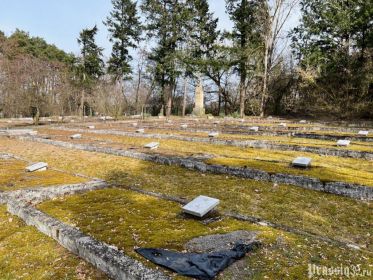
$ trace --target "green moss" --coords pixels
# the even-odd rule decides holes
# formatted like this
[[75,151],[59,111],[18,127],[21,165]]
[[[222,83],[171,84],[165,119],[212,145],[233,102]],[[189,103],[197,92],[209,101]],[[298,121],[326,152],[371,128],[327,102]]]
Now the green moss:
[[[128,149],[134,147],[141,151],[146,143],[154,141],[160,142],[160,148],[154,152],[169,155],[191,156],[197,154],[210,154],[218,157],[205,162],[212,164],[219,164],[255,168],[274,173],[282,173],[309,176],[315,177],[321,180],[340,181],[365,185],[369,186],[373,186],[373,161],[361,159],[345,158],[330,156],[324,156],[312,153],[244,148],[183,141],[173,140],[165,140],[109,135],[101,135],[89,133],[84,133],[82,139],[78,141],[74,140],[74,143],[89,143],[97,145]],[[291,168],[290,164],[294,158],[299,156],[306,156],[313,159],[313,169],[305,170]],[[58,139],[64,141],[71,141],[68,137],[72,132],[64,131],[45,130],[44,132],[54,135],[59,135]]]
[[[307,263],[332,266],[338,266],[342,263],[346,265],[359,263],[366,268],[372,259],[370,255],[350,250],[343,249],[332,245],[277,230],[227,218],[205,225],[197,220],[180,215],[180,205],[152,197],[125,190],[115,189],[107,189],[45,202],[39,206],[40,209],[55,217],[75,226],[98,239],[117,246],[133,257],[144,260],[133,251],[138,247],[158,247],[183,251],[183,246],[188,240],[199,236],[220,233],[225,233],[237,230],[246,230],[258,232],[258,238],[263,242],[263,247],[255,252],[250,254],[246,258],[223,273],[218,279],[245,279],[246,274],[255,275],[255,279],[304,279],[307,275]],[[239,270],[240,264],[245,269]]]
[[25,169],[28,164],[22,161],[11,159],[4,160],[0,158],[0,191],[9,191],[27,188],[32,187],[44,187],[53,185],[57,185],[69,183],[73,184],[76,183],[80,183],[86,181],[81,178],[53,170],[49,170],[41,172],[26,172]]
[[316,233],[321,235],[357,243],[368,248],[372,248],[372,236],[367,234],[367,229],[373,222],[371,213],[373,209],[371,204],[339,196],[286,185],[275,186],[268,182],[262,182],[220,175],[205,174],[173,166],[166,166],[138,160],[104,154],[65,149],[44,144],[29,142],[0,140],[0,147],[7,147],[8,152],[15,154],[20,154],[32,160],[38,158],[48,162],[54,166],[64,170],[106,179],[119,185],[136,185],[144,189],[189,199],[201,194],[219,198],[224,202],[221,207],[225,210],[234,211],[247,215],[258,216],[271,221]]
[[78,280],[89,279],[107,279],[105,276],[83,261],[68,252],[51,239],[40,233],[34,228],[26,225],[17,218],[6,213],[5,206],[0,206],[0,279],[9,280],[18,279],[31,280],[38,279],[42,280],[57,279],[74,279]]

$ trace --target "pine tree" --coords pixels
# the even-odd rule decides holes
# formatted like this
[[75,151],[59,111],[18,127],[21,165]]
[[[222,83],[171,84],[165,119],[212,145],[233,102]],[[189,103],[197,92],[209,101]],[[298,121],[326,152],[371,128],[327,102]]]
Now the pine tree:
[[259,21],[257,21],[257,17],[258,11],[263,1],[261,0],[252,1],[248,0],[226,0],[226,7],[229,15],[234,24],[233,32],[230,34],[235,44],[234,52],[238,55],[236,60],[237,70],[240,77],[239,91],[240,93],[240,118],[244,117],[246,93],[246,86],[250,61],[249,50],[253,45],[258,43],[258,39],[260,31],[260,25],[258,28]]
[[97,46],[95,41],[95,37],[98,31],[97,25],[90,29],[83,29],[80,33],[78,41],[81,47],[81,58],[77,67],[76,66],[76,71],[79,77],[82,88],[80,107],[81,116],[84,117],[84,111],[85,95],[86,89],[89,94],[94,84],[104,73],[104,63],[102,59],[102,53],[103,49]]
[[140,41],[141,31],[141,26],[140,19],[137,12],[137,3],[130,0],[112,0],[113,9],[104,23],[108,28],[110,35],[110,40],[113,44],[111,57],[108,62],[108,72],[114,75],[116,80],[127,80],[132,78],[132,70],[130,64],[132,57],[130,54],[130,49],[138,48],[138,42]]
[[178,54],[178,48],[185,39],[185,33],[188,19],[190,19],[190,15],[185,1],[179,0],[144,0],[141,7],[147,18],[147,24],[146,28],[149,36],[155,40],[156,44],[151,53],[149,59],[155,62],[156,67],[155,72],[155,78],[161,89],[162,98],[164,103],[166,117],[171,115],[172,95],[176,85],[176,80],[180,74],[180,69],[178,69],[177,64],[179,59]]

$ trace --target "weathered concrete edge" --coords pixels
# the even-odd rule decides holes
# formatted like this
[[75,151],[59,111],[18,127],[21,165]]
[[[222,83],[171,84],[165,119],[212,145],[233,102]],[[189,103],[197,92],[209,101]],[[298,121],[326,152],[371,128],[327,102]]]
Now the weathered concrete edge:
[[[226,211],[220,213],[221,215],[235,219],[243,221],[248,222],[262,226],[267,226],[272,228],[299,235],[312,238],[340,246],[348,247],[354,249],[365,250],[358,245],[359,244],[350,243],[343,241],[338,240],[323,236],[307,231],[306,231],[280,224],[274,223],[259,217],[245,215],[234,212]],[[183,205],[189,202],[188,200],[181,198],[151,191],[144,190],[137,187],[129,186],[128,189],[132,191],[151,196],[159,198],[165,200],[178,203]]]
[[70,142],[57,141],[35,137],[19,137],[20,140],[33,141],[71,149],[75,149],[87,151],[103,153],[127,157],[154,162],[166,165],[175,165],[189,169],[193,169],[202,172],[208,172],[216,174],[226,174],[244,178],[262,181],[269,181],[297,186],[308,189],[320,191],[362,200],[373,200],[373,187],[343,182],[323,182],[316,178],[286,174],[273,174],[260,170],[219,165],[210,165],[198,160],[191,158],[186,158],[166,156],[154,154],[148,154],[111,148],[103,148],[91,145],[68,143]]
[[54,239],[65,248],[93,265],[114,279],[122,280],[127,279],[162,280],[171,279],[159,271],[147,268],[140,262],[126,255],[115,247],[102,242],[98,241],[91,237],[84,234],[77,229],[67,225],[51,217],[31,206],[13,199],[8,200],[8,212],[21,218],[28,225],[36,227],[39,231]]
[[145,138],[168,139],[192,142],[208,143],[218,145],[225,145],[237,147],[274,150],[289,151],[297,151],[313,153],[332,156],[355,158],[359,158],[373,160],[373,153],[361,151],[336,149],[305,146],[291,145],[277,144],[269,141],[257,140],[231,140],[197,137],[191,137],[178,135],[156,134],[144,134],[111,130],[93,130],[77,129],[71,128],[71,129],[62,127],[57,129],[68,131],[86,133],[92,133],[104,135],[108,134],[121,136]]

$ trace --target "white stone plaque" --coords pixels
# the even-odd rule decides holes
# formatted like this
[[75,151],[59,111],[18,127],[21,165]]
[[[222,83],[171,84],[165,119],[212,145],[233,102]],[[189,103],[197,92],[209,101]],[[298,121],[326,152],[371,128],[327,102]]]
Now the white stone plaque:
[[279,126],[282,127],[287,127],[287,124],[285,123],[280,123]]
[[140,129],[136,130],[136,133],[144,133],[146,131],[143,129]]
[[90,125],[92,126],[87,126],[88,129],[95,129],[95,126],[94,126]]
[[369,131],[362,130],[364,131],[360,131],[359,130],[358,135],[363,136],[368,136],[369,132]]
[[252,131],[258,132],[259,131],[259,127],[257,126],[252,126],[254,127],[250,127],[249,130]]
[[350,140],[338,140],[337,142],[337,146],[349,146],[351,142]]
[[29,172],[39,171],[43,171],[47,170],[48,164],[43,162],[38,162],[40,163],[36,163],[31,165],[27,167],[26,166],[26,171]]
[[312,166],[311,165],[312,158],[311,160],[311,158],[303,157],[297,157],[297,158],[293,160],[292,165],[296,167],[304,167],[304,168]]
[[146,144],[144,147],[148,149],[153,150],[158,148],[160,144],[157,142],[153,142]]
[[302,124],[306,124],[308,122],[306,120],[302,120],[298,123]]
[[187,124],[183,124],[182,123],[181,128],[185,129],[189,126]]
[[82,135],[80,134],[75,134],[69,137],[72,139],[81,139],[82,137]]
[[220,200],[218,199],[213,198],[205,196],[198,196],[198,197],[194,199],[194,200],[182,207],[183,211],[187,213],[198,217],[202,217],[215,208],[220,202]]
[[219,135],[219,133],[217,132],[212,132],[207,135],[211,138],[218,137]]

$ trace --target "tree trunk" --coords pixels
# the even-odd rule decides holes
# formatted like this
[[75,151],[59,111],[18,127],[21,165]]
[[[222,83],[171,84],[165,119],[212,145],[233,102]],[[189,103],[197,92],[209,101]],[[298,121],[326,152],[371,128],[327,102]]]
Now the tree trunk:
[[83,89],[81,95],[81,99],[80,104],[81,108],[80,109],[80,114],[83,121],[84,119],[84,114],[85,116],[84,111],[85,95],[85,89]]
[[187,94],[187,90],[188,80],[189,79],[185,78],[184,83],[184,90],[183,97],[182,112],[182,116],[185,117],[186,108]]
[[37,126],[39,125],[40,116],[40,112],[39,107],[36,106],[36,111],[34,117],[34,125]]
[[136,90],[135,105],[136,110],[136,114],[138,113],[139,109],[139,94],[141,82],[141,72],[139,69],[138,76],[138,80]]
[[166,85],[164,88],[164,102],[166,117],[170,117],[171,113],[172,105],[172,96],[173,86],[171,83],[170,85]]
[[265,113],[265,108],[267,100],[267,95],[268,95],[267,91],[268,85],[267,86],[268,80],[268,69],[269,43],[269,39],[267,35],[265,42],[265,46],[264,63],[263,83],[261,102],[260,115],[260,117],[264,117]]
[[245,87],[246,81],[246,75],[242,74],[241,73],[240,89],[239,87],[240,95],[240,118],[244,118],[245,112],[245,105],[246,89],[246,85]]

